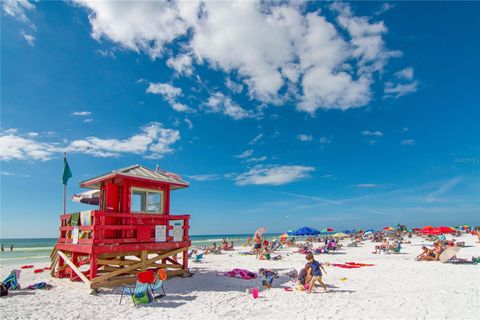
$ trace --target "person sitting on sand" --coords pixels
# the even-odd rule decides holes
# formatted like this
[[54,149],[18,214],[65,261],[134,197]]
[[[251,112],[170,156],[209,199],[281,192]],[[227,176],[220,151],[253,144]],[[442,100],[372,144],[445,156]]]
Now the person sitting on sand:
[[300,271],[298,274],[296,284],[296,290],[303,291],[305,290],[305,285],[309,283],[311,279],[310,273],[309,270],[310,269],[308,263],[300,270]]
[[383,239],[382,243],[380,245],[376,245],[375,248],[375,252],[372,253],[377,254],[379,254],[381,251],[388,252],[388,251],[390,248],[390,244],[389,244],[387,239]]
[[233,251],[234,249],[234,243],[235,242],[231,241],[226,250]]
[[222,242],[222,248],[223,250],[227,250],[228,248],[228,243],[225,237]]
[[438,241],[434,243],[434,247],[432,251],[432,252],[434,255],[434,260],[438,261],[439,259],[440,254],[444,251],[444,249],[440,241]]
[[432,254],[432,250],[428,249],[426,246],[422,246],[422,253],[417,256],[417,261],[433,261],[434,259],[434,255]]
[[260,275],[265,277],[265,280],[262,280],[262,284],[265,288],[269,289],[272,288],[273,280],[276,278],[278,278],[278,274],[275,272],[269,269],[260,268],[259,271],[259,273]]
[[270,260],[271,257],[269,248],[267,247],[269,246],[265,246],[263,251],[262,252],[259,257],[259,260]]
[[322,286],[326,293],[328,290],[325,284],[322,280],[322,270],[326,273],[325,269],[324,268],[321,263],[315,260],[313,255],[311,254],[307,254],[306,257],[308,263],[310,274],[312,277],[309,283],[308,284],[308,289],[307,293],[311,293],[314,287],[315,287],[315,283],[317,282]]
[[252,246],[252,238],[249,236],[246,241],[246,246]]

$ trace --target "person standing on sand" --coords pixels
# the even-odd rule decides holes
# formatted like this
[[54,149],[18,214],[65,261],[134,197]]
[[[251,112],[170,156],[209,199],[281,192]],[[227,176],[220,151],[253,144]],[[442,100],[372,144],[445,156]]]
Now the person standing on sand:
[[5,250],[3,243],[1,246],[1,252],[4,252]]
[[11,243],[10,250],[11,251],[13,251],[14,247],[13,243],[12,245]]
[[322,286],[326,293],[328,291],[327,287],[323,281],[322,280],[322,270],[326,273],[325,269],[321,263],[315,260],[313,254],[306,254],[306,258],[308,262],[307,264],[310,269],[310,274],[312,277],[309,283],[308,289],[307,293],[311,293],[316,282],[317,282]]
[[259,234],[255,233],[254,238],[254,252],[258,260],[259,256],[261,249],[261,245],[262,239]]

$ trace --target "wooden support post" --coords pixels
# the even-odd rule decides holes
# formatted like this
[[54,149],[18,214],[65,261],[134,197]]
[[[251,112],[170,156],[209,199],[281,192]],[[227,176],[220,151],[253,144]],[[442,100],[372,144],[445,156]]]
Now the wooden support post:
[[[72,252],[71,257],[72,264],[73,263],[76,267],[78,264],[78,254],[76,252]],[[70,280],[73,280],[75,277],[74,272],[71,272],[70,275]]]
[[184,270],[188,270],[188,250],[185,250],[182,255],[182,262],[183,268]]
[[94,279],[97,275],[97,271],[98,267],[97,262],[97,258],[95,254],[91,254],[90,257],[90,272],[89,274],[90,280]]
[[58,251],[58,255],[62,258],[59,260],[63,260],[62,259],[68,264],[72,271],[76,273],[83,282],[89,287],[90,287],[91,283],[89,279],[78,269],[75,265],[62,251]]
[[[146,262],[148,258],[148,252],[147,250],[143,250],[142,252],[141,250],[141,260],[142,262]],[[146,265],[142,265],[140,269],[141,271],[145,271],[146,269]]]

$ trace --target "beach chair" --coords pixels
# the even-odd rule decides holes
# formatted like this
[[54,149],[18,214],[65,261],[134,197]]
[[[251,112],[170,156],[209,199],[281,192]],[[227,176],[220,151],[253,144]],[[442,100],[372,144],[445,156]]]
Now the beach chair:
[[[165,280],[167,279],[167,273],[165,269],[159,269],[156,274],[155,278],[155,282],[152,284],[150,286],[151,291],[154,298],[155,299],[164,297],[166,295],[164,287]],[[155,296],[155,292],[159,292],[159,294]]]
[[13,290],[20,289],[19,279],[20,277],[20,270],[12,270],[10,274],[7,277],[1,284],[8,290]]
[[202,261],[203,257],[203,253],[198,254],[196,255],[194,260],[193,261],[193,262],[198,263]]
[[119,303],[120,305],[124,295],[130,295],[135,306],[138,303],[146,303],[150,302],[150,287],[155,281],[155,276],[154,271],[148,271],[141,272],[137,274],[137,280],[134,286],[130,286],[126,285],[122,288],[122,291]]

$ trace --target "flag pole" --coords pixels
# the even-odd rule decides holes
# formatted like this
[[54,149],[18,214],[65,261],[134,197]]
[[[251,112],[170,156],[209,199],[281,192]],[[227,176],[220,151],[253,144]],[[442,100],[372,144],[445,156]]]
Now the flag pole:
[[[64,188],[63,203],[64,213],[63,213],[65,216],[66,212],[66,190],[67,186],[68,185],[64,184]],[[66,160],[66,152],[64,152],[64,164]]]

